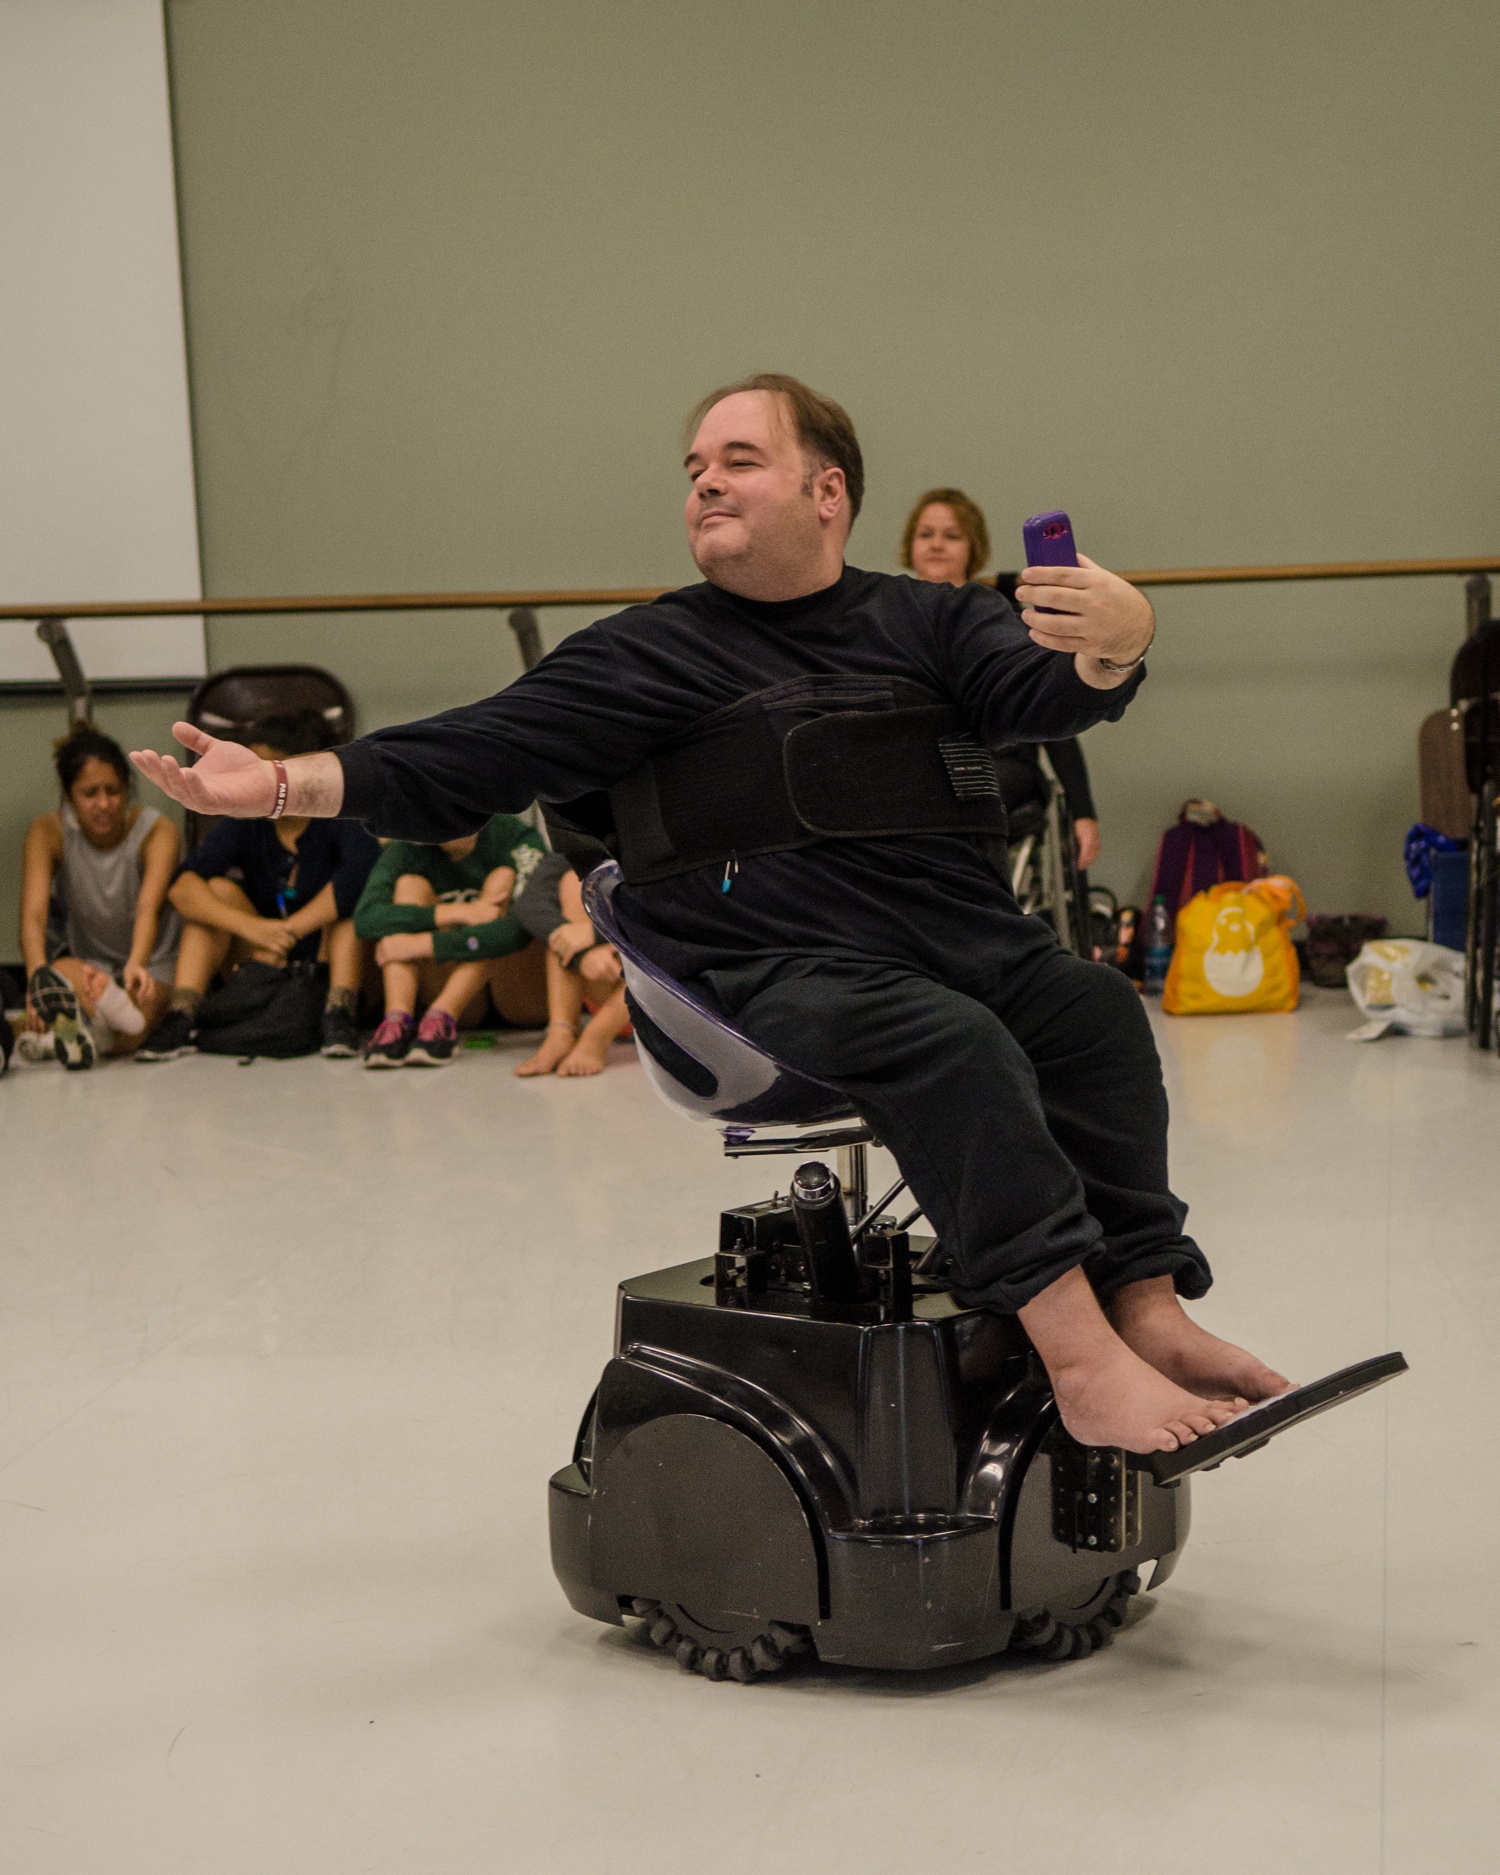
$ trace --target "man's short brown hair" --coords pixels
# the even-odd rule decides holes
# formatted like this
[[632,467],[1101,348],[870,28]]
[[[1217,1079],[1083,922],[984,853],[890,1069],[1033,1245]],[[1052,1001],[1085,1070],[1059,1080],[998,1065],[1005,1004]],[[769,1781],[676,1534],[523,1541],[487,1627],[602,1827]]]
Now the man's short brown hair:
[[961,490],[949,487],[939,487],[927,491],[920,497],[908,516],[903,533],[899,558],[902,567],[913,568],[912,548],[922,515],[930,505],[941,504],[949,507],[968,543],[969,553],[965,571],[966,578],[974,578],[987,563],[991,549],[985,517],[977,504]]
[[853,423],[841,405],[787,374],[768,372],[758,373],[713,391],[696,405],[689,418],[687,428],[689,441],[712,408],[731,395],[759,391],[774,393],[786,401],[800,448],[821,467],[839,467],[844,474],[852,521],[858,516],[864,495],[864,468],[862,454]]

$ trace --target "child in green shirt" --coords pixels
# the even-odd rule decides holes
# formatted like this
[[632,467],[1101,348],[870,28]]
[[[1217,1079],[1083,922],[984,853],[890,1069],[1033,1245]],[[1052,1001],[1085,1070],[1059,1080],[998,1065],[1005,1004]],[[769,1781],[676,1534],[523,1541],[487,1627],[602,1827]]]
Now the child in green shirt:
[[[516,816],[497,814],[475,835],[433,846],[397,840],[388,844],[371,872],[354,911],[357,936],[373,942],[385,989],[385,1017],[365,1052],[365,1067],[445,1066],[455,1057],[460,1021],[481,1019],[486,989],[500,1015],[523,1026],[544,1020],[545,996],[541,951],[509,910],[512,895],[546,854],[541,837]],[[428,1004],[419,1026],[416,1017],[419,1000]]]

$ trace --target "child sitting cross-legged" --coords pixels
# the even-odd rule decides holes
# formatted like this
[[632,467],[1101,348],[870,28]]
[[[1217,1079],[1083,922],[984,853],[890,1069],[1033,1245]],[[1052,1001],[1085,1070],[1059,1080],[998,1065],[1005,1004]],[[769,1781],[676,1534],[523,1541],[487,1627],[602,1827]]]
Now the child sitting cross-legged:
[[375,942],[375,960],[382,972],[386,1014],[365,1052],[366,1068],[448,1065],[455,1057],[460,1029],[482,1021],[487,997],[504,1021],[529,1027],[541,1020],[544,1001],[540,947],[533,948],[530,933],[508,912],[512,894],[546,853],[540,837],[519,818],[499,813],[476,834],[437,845],[391,841],[370,874],[354,914],[358,936]]

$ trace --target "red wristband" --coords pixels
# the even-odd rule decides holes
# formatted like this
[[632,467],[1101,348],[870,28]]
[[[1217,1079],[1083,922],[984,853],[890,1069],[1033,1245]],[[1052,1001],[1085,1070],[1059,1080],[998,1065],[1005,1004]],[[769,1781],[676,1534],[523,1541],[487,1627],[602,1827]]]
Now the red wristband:
[[268,817],[274,820],[284,815],[288,797],[288,778],[285,764],[279,760],[272,760],[271,764],[276,782],[276,792],[274,804]]

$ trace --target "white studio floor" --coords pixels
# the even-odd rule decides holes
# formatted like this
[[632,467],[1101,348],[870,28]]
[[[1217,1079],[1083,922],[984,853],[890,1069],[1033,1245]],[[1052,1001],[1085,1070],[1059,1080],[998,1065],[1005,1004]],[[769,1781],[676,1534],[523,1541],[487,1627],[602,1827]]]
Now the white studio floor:
[[608,1351],[616,1279],[710,1251],[721,1204],[768,1193],[781,1164],[723,1163],[714,1137],[658,1105],[625,1048],[595,1082],[516,1082],[513,1050],[466,1054],[451,1071],[370,1075],[349,1063],[111,1065],[86,1076],[25,1067],[0,1082],[0,1620],[0,1865],[8,1875],[656,1875],[1013,1870],[1196,1875],[1217,1865],[1325,1875],[1465,1875],[1494,1869],[1500,1832],[1500,1664],[1491,1596],[1500,1548],[1500,1256],[1500,1063],[1454,1042],[1345,1043],[1357,1013],[1343,995],[1313,991],[1299,1015],[1161,1022],[1174,1106],[1174,1178],[1220,1276],[1202,1317],[1302,1378],[1399,1346],[1411,1375],[1196,1483],[1194,1533],[1176,1576],[1106,1654],[1056,1667],[997,1662],[920,1677],[801,1668],[748,1688],[708,1682],[568,1609],[549,1572],[544,1497]]

